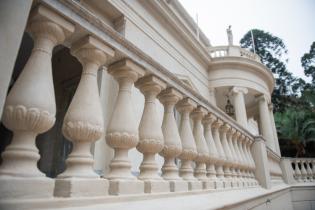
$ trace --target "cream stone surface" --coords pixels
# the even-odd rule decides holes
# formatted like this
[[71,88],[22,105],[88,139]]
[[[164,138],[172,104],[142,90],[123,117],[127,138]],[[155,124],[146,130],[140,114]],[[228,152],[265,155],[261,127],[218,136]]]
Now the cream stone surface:
[[[233,44],[231,27],[229,31],[229,44],[225,46],[211,46],[210,42],[177,0],[158,0],[154,1],[134,0],[97,1],[93,0],[69,1],[41,0],[30,2],[26,1],[18,7],[16,1],[1,3],[13,17],[1,19],[0,24],[7,34],[16,33],[8,39],[9,49],[1,49],[0,55],[7,54],[0,60],[1,72],[0,112],[4,103],[1,121],[5,128],[0,129],[1,147],[6,149],[1,153],[0,178],[0,208],[5,210],[68,209],[233,209],[277,210],[306,209],[314,208],[315,159],[302,158],[285,158],[281,157],[272,108],[271,96],[275,83],[272,73],[261,62],[259,56]],[[227,100],[231,100],[236,114],[227,115],[225,111]],[[7,31],[12,22],[16,23]],[[13,132],[12,140],[9,130]],[[20,44],[19,55],[17,49]],[[27,21],[25,33],[24,26]]]

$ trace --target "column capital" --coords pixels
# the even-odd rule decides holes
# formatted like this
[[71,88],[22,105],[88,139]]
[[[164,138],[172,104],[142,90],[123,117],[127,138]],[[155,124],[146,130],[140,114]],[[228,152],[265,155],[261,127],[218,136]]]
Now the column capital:
[[218,118],[214,121],[213,126],[214,128],[218,129],[225,123],[220,119]]
[[171,87],[164,89],[158,96],[158,98],[162,104],[175,104],[180,100],[184,97],[183,96],[180,92],[175,89]]
[[214,114],[209,112],[209,113],[205,115],[203,120],[203,124],[212,124],[215,120],[216,122],[217,118]]
[[161,91],[167,87],[167,84],[157,77],[153,75],[149,75],[141,78],[135,83],[135,86],[140,89],[140,91],[144,94],[147,92],[155,93],[157,94],[161,92]]
[[266,96],[263,94],[259,94],[261,95],[256,95],[255,97],[256,101],[261,102],[259,101],[264,101],[268,102]]
[[31,31],[32,35],[36,37],[45,34],[45,38],[46,37],[51,40],[56,44],[61,43],[76,30],[73,24],[56,13],[46,7],[42,5],[39,5],[32,10],[29,17],[29,22],[27,27],[27,31]]
[[198,104],[197,108],[195,108],[191,114],[192,119],[202,119],[207,113],[207,109],[199,105]]
[[116,79],[125,78],[129,78],[134,82],[139,78],[144,76],[145,74],[145,69],[140,66],[134,62],[129,59],[124,59],[114,63],[108,67],[108,72],[113,75]]
[[240,93],[247,94],[248,93],[248,89],[244,87],[235,86],[233,87],[232,87],[231,91],[233,94]]
[[71,47],[71,54],[77,57],[81,63],[85,64],[85,63],[89,62],[96,63],[99,65],[101,65],[105,63],[107,58],[109,57],[113,57],[115,55],[115,51],[111,48],[95,38],[91,36],[86,36],[74,43]]
[[193,109],[197,107],[197,103],[191,99],[187,97],[178,102],[177,106],[176,104],[176,108],[177,108],[179,112],[188,112],[190,113]]

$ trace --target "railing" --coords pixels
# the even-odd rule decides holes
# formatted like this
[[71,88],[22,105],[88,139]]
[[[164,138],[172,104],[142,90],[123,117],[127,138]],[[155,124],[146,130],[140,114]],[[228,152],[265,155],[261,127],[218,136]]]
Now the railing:
[[315,158],[290,158],[291,166],[292,171],[294,179],[298,182],[315,182]]
[[229,57],[244,57],[254,61],[261,62],[261,60],[259,56],[245,49],[238,46],[216,46],[214,47],[210,47],[208,50],[209,53],[212,58]]
[[[5,126],[14,133],[12,142],[2,154],[3,162],[0,168],[0,199],[25,198],[95,196],[146,193],[174,192],[224,188],[243,188],[259,185],[254,175],[256,167],[251,150],[254,139],[248,132],[235,126],[235,122],[227,118],[221,118],[224,114],[198,103],[199,98],[187,96],[178,89],[154,74],[148,74],[147,70],[128,58],[115,62],[108,67],[108,71],[118,83],[119,87],[117,99],[106,130],[104,128],[103,115],[97,85],[97,71],[106,60],[114,56],[114,50],[105,43],[91,36],[85,36],[70,45],[71,53],[81,62],[83,69],[80,82],[63,121],[63,135],[73,143],[73,149],[68,157],[66,170],[55,179],[46,178],[36,166],[40,156],[35,144],[36,136],[49,130],[55,124],[55,111],[54,87],[51,72],[51,56],[53,47],[64,42],[65,38],[74,32],[74,25],[44,7],[39,7],[30,15],[29,30],[33,34],[35,46],[29,59],[22,72],[7,97],[2,120]],[[107,144],[114,150],[114,156],[110,164],[110,172],[103,179],[93,171],[92,166],[94,161],[90,153],[91,144],[105,135]],[[143,114],[139,125],[136,124],[131,99],[134,84],[145,97]],[[131,174],[131,166],[128,151],[135,148],[144,156],[139,168],[140,174],[136,177]],[[164,119],[161,127],[158,122],[157,101],[164,105]],[[158,153],[164,158],[164,164],[161,169],[162,175],[158,174],[159,168],[155,159]],[[174,107],[182,114],[179,129],[174,117]],[[181,165],[175,165],[175,158],[180,159]],[[191,128],[190,119],[194,122]],[[38,186],[35,191],[32,186]]]

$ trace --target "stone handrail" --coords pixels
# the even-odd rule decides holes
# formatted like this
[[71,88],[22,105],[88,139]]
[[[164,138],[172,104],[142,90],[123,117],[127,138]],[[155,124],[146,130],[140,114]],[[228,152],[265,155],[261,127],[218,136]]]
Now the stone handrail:
[[246,49],[242,48],[238,46],[216,46],[214,47],[209,47],[208,50],[209,53],[212,58],[230,57],[244,57],[248,59],[256,61],[260,63],[261,63],[261,59],[258,55],[251,52]]
[[[11,143],[2,154],[3,162],[0,168],[0,199],[13,197],[17,198],[59,197],[95,196],[128,194],[172,192],[202,190],[217,188],[235,188],[257,186],[258,184],[255,174],[256,167],[251,150],[254,140],[251,134],[204,99],[179,83],[175,85],[163,78],[173,76],[166,72],[163,77],[148,70],[130,58],[125,58],[109,65],[108,72],[117,81],[119,88],[115,106],[106,129],[104,127],[103,116],[97,84],[97,72],[100,67],[115,55],[115,49],[92,35],[84,36],[69,45],[71,53],[81,62],[83,69],[80,82],[63,121],[62,134],[74,144],[73,149],[66,162],[66,170],[55,179],[48,178],[36,167],[40,156],[35,144],[36,136],[49,130],[55,124],[55,111],[54,85],[51,74],[51,56],[53,47],[64,42],[65,38],[74,33],[74,25],[59,15],[43,6],[39,6],[31,12],[29,23],[29,31],[34,39],[34,48],[30,57],[22,72],[7,97],[2,121],[7,128],[13,131],[14,135]],[[114,156],[110,164],[110,171],[106,178],[102,178],[92,170],[93,159],[90,153],[91,144],[102,137],[106,135],[106,143],[114,150]],[[139,125],[136,124],[131,97],[134,85],[145,97],[143,114]],[[135,148],[144,156],[139,168],[140,174],[136,177],[131,174],[131,165],[128,151]],[[164,115],[162,127],[158,122],[157,102],[164,105]],[[158,153],[164,158],[164,166],[160,168],[154,159]],[[181,121],[179,127],[174,117],[174,107],[181,113]],[[42,186],[34,193],[32,187],[25,186]],[[175,157],[181,161],[180,165],[175,165]],[[37,92],[42,91],[45,97]],[[161,168],[162,174],[157,173]],[[15,182],[18,177],[19,183]],[[39,74],[43,69],[44,73]]]

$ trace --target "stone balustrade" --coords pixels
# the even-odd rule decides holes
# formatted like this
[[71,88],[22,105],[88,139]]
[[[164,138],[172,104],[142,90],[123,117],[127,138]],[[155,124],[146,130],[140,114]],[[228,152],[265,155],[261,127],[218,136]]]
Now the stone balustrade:
[[293,176],[296,182],[315,182],[315,158],[287,158],[290,162],[290,164]]
[[[35,145],[35,136],[52,128],[55,121],[55,99],[51,71],[51,54],[54,46],[62,44],[65,38],[73,33],[73,24],[45,8],[41,6],[30,15],[30,27],[35,43],[33,52],[20,76],[7,97],[3,117],[4,125],[14,132],[13,141],[2,154],[3,162],[0,168],[0,198],[12,197],[72,197],[113,195],[188,191],[213,189],[253,187],[259,185],[255,176],[256,166],[251,149],[254,142],[253,136],[235,121],[209,103],[200,103],[200,96],[195,96],[194,92],[187,93],[180,90],[186,89],[183,84],[174,85],[146,69],[128,57],[108,65],[108,72],[118,84],[119,88],[115,105],[106,129],[103,122],[101,105],[97,85],[97,71],[107,60],[115,55],[115,50],[92,35],[82,37],[70,45],[71,53],[82,63],[83,69],[80,82],[63,121],[63,135],[72,142],[74,147],[67,160],[66,170],[55,179],[46,178],[37,168],[37,162],[40,156]],[[115,152],[109,166],[109,174],[102,178],[92,170],[93,159],[90,153],[91,144],[104,135],[106,139],[106,143]],[[143,113],[139,126],[136,122],[133,110],[132,93],[134,86],[138,88],[145,98]],[[140,168],[140,173],[137,177],[131,174],[131,162],[127,152],[135,147],[144,156]],[[297,174],[298,179],[307,180],[314,174],[313,162],[306,162],[300,162],[301,169]],[[164,116],[162,126],[158,121],[157,103],[164,104]],[[165,159],[161,170],[163,174],[157,173],[160,169],[155,158],[159,154]],[[174,117],[174,109],[181,113],[181,122],[178,126]],[[175,158],[180,160],[180,164],[175,164]],[[41,191],[33,188],[34,183]],[[270,170],[274,175],[278,171]]]
[[248,59],[256,61],[260,63],[261,63],[261,59],[258,55],[251,52],[246,49],[242,48],[238,46],[216,46],[214,47],[210,47],[209,46],[208,51],[211,57],[215,59],[215,58],[230,57],[244,57]]

